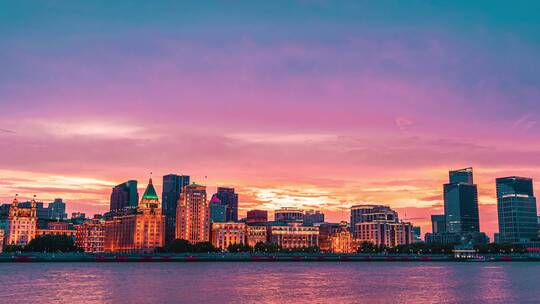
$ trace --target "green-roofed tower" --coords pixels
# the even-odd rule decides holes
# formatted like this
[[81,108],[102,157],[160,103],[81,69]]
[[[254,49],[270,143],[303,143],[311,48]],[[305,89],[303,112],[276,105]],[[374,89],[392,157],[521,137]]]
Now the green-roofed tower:
[[140,202],[139,206],[142,208],[150,208],[152,209],[159,208],[159,198],[156,192],[152,182],[152,177],[151,179],[150,177],[149,182]]

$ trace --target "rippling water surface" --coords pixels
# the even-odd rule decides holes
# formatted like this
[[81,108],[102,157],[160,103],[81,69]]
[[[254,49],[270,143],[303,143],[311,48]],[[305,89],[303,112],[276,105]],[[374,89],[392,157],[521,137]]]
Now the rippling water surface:
[[540,263],[331,263],[290,263],[54,263],[32,264],[0,264],[0,303],[10,303],[322,303],[540,303]]

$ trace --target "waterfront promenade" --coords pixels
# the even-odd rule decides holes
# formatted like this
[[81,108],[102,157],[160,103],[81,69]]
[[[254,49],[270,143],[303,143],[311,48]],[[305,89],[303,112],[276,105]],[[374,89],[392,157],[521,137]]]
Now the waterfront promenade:
[[507,255],[481,254],[469,259],[457,258],[452,254],[442,255],[390,254],[326,254],[278,253],[271,253],[267,254],[257,253],[196,253],[174,254],[97,254],[75,253],[2,253],[0,257],[0,263],[45,262],[439,262],[498,262],[521,261],[540,261],[540,254],[513,254]]

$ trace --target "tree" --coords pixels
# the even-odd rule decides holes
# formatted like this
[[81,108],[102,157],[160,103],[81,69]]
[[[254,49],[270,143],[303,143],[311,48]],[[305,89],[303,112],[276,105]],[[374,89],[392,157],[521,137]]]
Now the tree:
[[33,252],[74,252],[81,250],[75,246],[74,240],[72,237],[65,235],[42,235],[32,239],[26,247],[26,251]]
[[176,253],[181,253],[190,252],[192,248],[192,246],[187,240],[181,239],[176,239],[166,246],[166,251]]
[[363,241],[358,248],[357,252],[358,251],[360,253],[375,253],[382,252],[382,247],[376,245],[371,242],[365,241]]
[[281,247],[277,245],[272,243],[267,243],[259,242],[255,245],[254,250],[256,252],[262,252],[273,253],[277,252],[281,250]]
[[193,245],[192,246],[191,251],[194,252],[198,253],[211,252],[216,252],[220,250],[218,249],[211,244],[210,242],[200,242]]
[[228,246],[227,251],[232,252],[249,252],[253,251],[253,248],[250,246],[249,245],[240,243],[241,244],[232,244]]
[[4,252],[21,252],[25,250],[25,247],[21,245],[6,245],[4,249]]

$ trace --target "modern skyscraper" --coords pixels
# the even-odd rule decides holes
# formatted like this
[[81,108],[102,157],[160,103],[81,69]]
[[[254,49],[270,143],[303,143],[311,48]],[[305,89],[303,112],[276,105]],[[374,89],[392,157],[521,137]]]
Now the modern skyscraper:
[[449,183],[444,184],[444,204],[446,228],[446,232],[459,234],[463,233],[476,232],[480,232],[479,223],[478,198],[477,186],[473,182],[473,168],[466,168],[449,172]]
[[67,219],[66,209],[66,205],[62,200],[61,198],[55,198],[53,202],[48,205],[48,208],[49,218],[55,220],[62,220]]
[[110,204],[110,211],[116,211],[121,210],[125,208],[133,208],[137,207],[139,198],[138,197],[137,184],[137,180],[131,180],[115,186],[112,190]]
[[441,215],[431,215],[432,229],[432,233],[444,233],[446,232],[446,228],[445,215],[443,214]]
[[176,234],[176,239],[183,239],[188,241],[191,243],[206,242],[210,241],[210,226],[209,209],[206,191],[206,187],[194,183],[184,187],[179,200],[177,209]]
[[496,181],[499,230],[499,242],[504,243],[511,243],[526,242],[538,237],[538,225],[536,199],[534,195],[532,178],[512,177],[497,178]]
[[176,235],[176,221],[177,207],[180,196],[182,189],[190,183],[190,176],[184,175],[171,174],[163,176],[163,185],[162,198],[163,206],[162,211],[165,218],[165,242],[168,243],[175,239]]
[[209,203],[210,213],[210,222],[212,223],[223,222],[227,222],[227,214],[228,206],[222,203],[220,199],[214,194]]
[[216,195],[222,203],[227,206],[227,222],[238,222],[238,194],[236,194],[234,188],[218,187]]

